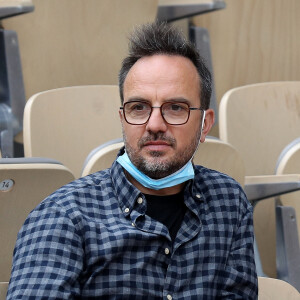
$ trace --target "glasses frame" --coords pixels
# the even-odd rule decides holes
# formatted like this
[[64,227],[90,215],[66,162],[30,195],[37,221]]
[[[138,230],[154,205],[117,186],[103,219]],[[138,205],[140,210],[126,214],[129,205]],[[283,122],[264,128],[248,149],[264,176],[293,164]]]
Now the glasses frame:
[[[187,123],[189,119],[190,115],[190,111],[200,110],[202,113],[202,115],[205,111],[204,109],[195,107],[190,107],[188,103],[183,102],[169,101],[165,102],[160,106],[151,106],[148,102],[138,101],[129,101],[125,103],[120,108],[120,110],[124,110],[123,111],[124,118],[127,123],[131,125],[142,125],[146,124],[149,120],[152,114],[153,109],[155,108],[159,108],[160,110],[161,115],[164,121],[165,122],[170,125],[183,125]],[[151,109],[148,119],[145,122],[141,123],[138,124],[129,122],[126,117],[125,109],[124,109],[127,103],[144,103],[149,105]],[[163,108],[163,106],[171,103],[172,105],[172,103],[176,104],[183,103],[187,105],[188,107],[188,114],[187,119],[185,122],[177,124],[170,123],[167,121],[166,120],[162,112]]]

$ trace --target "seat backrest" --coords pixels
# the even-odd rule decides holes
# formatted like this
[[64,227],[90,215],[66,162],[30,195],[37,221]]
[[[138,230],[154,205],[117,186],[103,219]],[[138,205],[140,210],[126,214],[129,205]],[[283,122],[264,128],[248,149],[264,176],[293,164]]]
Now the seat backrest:
[[64,165],[43,159],[30,159],[26,158],[20,159],[6,159],[0,159],[0,197],[1,201],[0,218],[0,235],[1,239],[0,256],[0,281],[9,281],[13,251],[17,236],[17,234],[30,211],[33,209],[47,196],[63,185],[75,179],[74,176]]
[[245,170],[244,163],[241,156],[235,148],[229,144],[225,142],[218,139],[207,137],[204,143],[200,144],[200,145],[194,157],[194,163],[197,165],[201,165],[213,169],[217,170],[228,175],[232,177],[242,185],[240,186],[244,186],[245,174]]
[[[246,175],[267,175],[274,174],[277,159],[285,146],[299,136],[300,132],[300,82],[269,82],[265,83],[255,84],[240,87],[230,90],[222,97],[219,108],[219,127],[220,139],[233,145],[241,155],[245,164],[245,169]],[[275,249],[275,220],[274,199],[268,199],[257,204],[254,214],[255,231],[260,253],[262,259],[264,270],[270,276],[276,276]]]
[[300,129],[299,131],[299,138],[298,138],[294,140],[284,148],[279,157],[277,162],[276,169],[276,174],[299,174],[300,170]]
[[32,157],[36,156],[53,158],[61,162],[70,169],[76,177],[80,176],[81,171],[84,160],[92,149],[112,139],[122,137],[121,125],[119,118],[119,110],[120,104],[119,91],[117,86],[99,86],[87,86],[69,87],[51,90],[36,94],[30,98],[26,104],[24,114],[24,149],[26,157]]
[[5,300],[6,298],[7,291],[8,287],[8,282],[0,282],[0,300]]
[[83,167],[81,176],[85,176],[110,167],[114,160],[115,160],[120,148],[124,145],[122,137],[118,139],[112,140],[99,146],[90,152],[85,161]]
[[[244,179],[245,175],[243,162],[238,152],[230,145],[217,139],[211,138],[207,138],[205,142],[200,145],[194,157],[194,163],[197,165],[202,165],[209,168],[214,169],[227,174],[236,179],[242,186],[244,183]],[[110,142],[98,147],[92,151],[86,160],[82,175],[84,176],[106,168],[110,167],[113,161],[114,161],[119,150],[123,145],[122,139],[118,139]]]
[[[282,175],[283,174],[300,174],[300,138],[297,138],[284,148],[277,162],[276,169],[276,174]],[[299,239],[300,241],[300,192],[295,192],[285,195],[281,195],[280,199],[283,205],[292,206],[295,210],[297,220]],[[299,134],[300,137],[300,131]]]
[[300,300],[300,295],[298,291],[291,285],[285,281],[272,278],[260,277],[258,277],[258,299],[261,300],[284,300],[282,299],[291,300]]
[[271,82],[249,85],[233,89],[227,92],[222,98],[220,104],[219,128],[220,138],[234,146],[242,156],[245,163],[246,171],[246,175],[267,175],[274,174],[275,165],[280,154],[284,147],[300,135],[300,82]]
[[7,291],[8,287],[8,282],[0,282],[0,300],[5,300],[6,298]]

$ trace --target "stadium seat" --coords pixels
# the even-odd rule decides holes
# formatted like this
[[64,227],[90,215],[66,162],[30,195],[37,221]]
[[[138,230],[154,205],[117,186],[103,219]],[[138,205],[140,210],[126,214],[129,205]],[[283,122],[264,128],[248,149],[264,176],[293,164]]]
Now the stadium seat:
[[64,166],[58,162],[53,160],[40,158],[2,158],[0,161],[0,196],[1,200],[0,221],[0,234],[1,238],[0,257],[0,282],[4,282],[9,281],[11,268],[12,256],[17,234],[30,211],[33,209],[47,196],[63,185],[75,179],[74,175]]
[[285,281],[272,278],[260,277],[258,277],[258,299],[261,300],[300,300],[300,295],[298,291],[291,285]]
[[207,137],[204,143],[200,144],[198,149],[195,155],[193,160],[196,165],[202,165],[202,166],[217,170],[223,173],[227,174],[232,177],[242,185],[240,186],[244,186],[245,176],[245,170],[244,163],[240,155],[236,149],[231,145],[220,140],[212,137]]
[[224,9],[226,5],[224,0],[159,0],[158,5],[158,12],[157,16],[158,20],[163,21],[168,21],[168,22],[182,19],[191,17],[197,15],[210,12],[221,9]]
[[8,282],[0,282],[0,300],[5,300],[6,298],[7,291],[8,287]]
[[[290,188],[300,188],[300,175],[287,175],[278,176],[274,174],[277,159],[285,146],[299,136],[300,120],[299,108],[300,104],[300,82],[270,82],[266,83],[254,84],[236,88],[229,91],[222,97],[219,110],[219,130],[221,140],[231,144],[239,151],[245,164],[246,177],[245,182],[245,190],[251,201],[267,198],[290,191]],[[275,216],[275,199],[271,198],[260,202],[256,205],[254,216],[255,231],[259,249],[263,264],[264,270],[271,277],[277,277],[276,263]]]
[[300,131],[299,133],[299,137],[294,140],[284,148],[279,157],[276,166],[276,174],[294,174],[292,173],[300,170]]
[[[281,261],[287,261],[293,264],[298,263],[292,258],[296,256],[299,257],[298,265],[300,265],[300,249],[296,246],[299,244],[300,236],[300,193],[299,191],[280,196],[276,200],[277,202],[276,213],[281,215],[283,211],[288,209],[287,217],[282,220],[285,224],[285,230],[280,231],[278,234],[282,235],[281,239],[287,240],[287,243],[277,245],[277,252],[281,258],[278,261],[277,265],[278,273],[285,277],[290,268],[285,268],[285,266],[281,264]],[[280,175],[287,174],[295,174],[300,172],[300,136],[284,148],[279,157],[276,166],[276,174]]]
[[[158,0],[130,0],[130,4],[123,0],[53,0],[49,1],[31,0],[34,7],[34,12],[6,19],[2,23],[4,28],[16,31],[18,35],[26,95],[26,99],[37,93],[47,90],[69,86],[105,84],[118,84],[117,76],[121,62],[126,54],[127,44],[127,36],[134,26],[142,23],[154,21],[157,11]],[[7,3],[19,1],[17,0],[5,0]],[[18,0],[25,3],[26,0]]]
[[[240,156],[234,148],[228,144],[212,137],[207,137],[205,142],[200,145],[194,157],[194,163],[197,165],[202,165],[209,168],[214,169],[227,174],[234,178],[243,186],[244,184],[245,174],[243,162]],[[119,138],[108,142],[95,148],[87,157],[83,167],[82,176],[84,176],[110,167],[112,163],[115,159],[119,150],[124,144],[123,139]]]
[[115,139],[107,142],[99,146],[91,151],[85,160],[82,171],[81,175],[84,176],[94,173],[100,170],[105,170],[103,169],[109,168],[115,159],[120,149],[124,144],[122,138],[118,138],[120,139]]
[[34,8],[33,4],[31,0],[0,0],[0,19],[6,18],[30,12],[32,12]]
[[[3,157],[12,157],[15,155],[14,146],[14,137],[22,131],[23,112],[25,104],[25,92],[24,88],[17,32],[9,29],[9,27],[5,29],[0,25],[0,61],[1,63],[0,74],[0,149],[3,153]],[[0,21],[2,26],[2,20],[8,18],[25,13],[32,12],[34,8],[31,0],[0,0]]]
[[[69,86],[105,84],[117,84],[118,80],[117,76],[122,59],[126,55],[127,43],[127,36],[134,26],[142,23],[154,21],[157,11],[158,0],[131,0],[130,5],[124,0],[107,0],[103,1],[95,0],[53,0],[49,1],[31,0],[0,0],[0,14],[1,24],[7,33],[18,33],[18,39],[9,37],[10,42],[2,60],[0,48],[0,61],[4,63],[9,60],[10,65],[9,74],[10,84],[1,83],[0,95],[8,89],[16,101],[12,108],[12,113],[9,117],[13,118],[13,130],[6,130],[2,143],[5,144],[5,149],[2,153],[3,157],[24,156],[23,151],[22,120],[25,101],[35,94],[47,90]],[[20,44],[20,56],[22,60],[22,69],[16,64],[20,61],[13,54]],[[1,12],[12,16],[20,14],[16,17],[1,19]],[[5,70],[1,64],[0,77]],[[24,77],[24,86],[20,84]],[[34,9],[33,13],[25,13]]]
[[24,114],[24,151],[26,157],[47,157],[58,160],[71,170],[75,177],[79,177],[85,159],[91,150],[107,141],[122,136],[122,132],[119,117],[119,110],[120,104],[119,91],[117,86],[85,86],[69,87],[51,90],[39,93],[31,97],[26,104]]

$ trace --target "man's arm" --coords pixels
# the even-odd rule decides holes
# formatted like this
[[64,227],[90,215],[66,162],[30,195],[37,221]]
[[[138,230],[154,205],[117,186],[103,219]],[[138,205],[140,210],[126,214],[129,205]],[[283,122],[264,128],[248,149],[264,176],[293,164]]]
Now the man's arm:
[[[225,299],[257,299],[258,290],[258,286],[255,262],[254,259],[254,250],[253,245],[254,241],[252,208],[249,203],[244,213],[241,213],[241,218],[234,236],[229,257],[227,263],[224,276],[225,280],[221,295]],[[241,201],[245,203],[247,200],[243,193]]]
[[82,242],[73,223],[64,209],[58,206],[54,202],[48,201],[43,203],[29,215],[18,235],[16,246],[14,251],[13,266],[7,297],[8,300],[23,299],[71,299],[80,295],[79,276],[82,270],[83,264],[83,257]]

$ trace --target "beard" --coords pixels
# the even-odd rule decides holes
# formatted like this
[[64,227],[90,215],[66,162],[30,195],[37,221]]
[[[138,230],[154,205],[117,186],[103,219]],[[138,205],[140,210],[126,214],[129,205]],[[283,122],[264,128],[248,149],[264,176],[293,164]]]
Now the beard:
[[[187,146],[182,151],[176,152],[177,147],[177,143],[175,139],[170,137],[165,136],[163,132],[154,133],[150,133],[145,137],[141,138],[138,142],[137,149],[133,149],[127,141],[125,133],[123,131],[123,137],[126,151],[132,163],[142,172],[149,177],[155,179],[160,179],[170,175],[181,169],[193,156],[198,146],[201,135],[201,131],[199,128],[198,130]],[[146,158],[142,156],[140,151],[143,147],[146,142],[155,141],[159,140],[168,142],[175,151],[175,155],[171,157],[167,158],[164,157],[164,153],[160,151],[151,151],[147,153],[151,156],[151,160]]]

